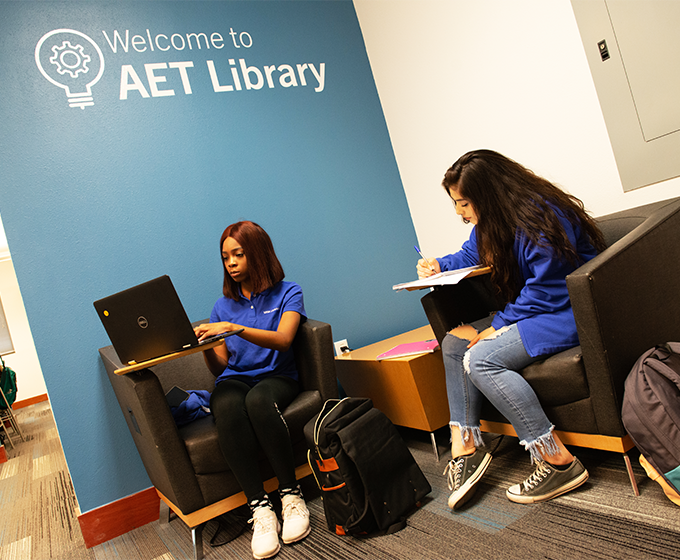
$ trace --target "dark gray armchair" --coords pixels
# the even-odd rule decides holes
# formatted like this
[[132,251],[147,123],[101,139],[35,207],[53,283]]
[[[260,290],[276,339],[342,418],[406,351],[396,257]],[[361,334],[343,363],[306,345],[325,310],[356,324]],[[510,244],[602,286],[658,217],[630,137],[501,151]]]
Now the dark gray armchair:
[[[202,530],[207,522],[246,503],[245,496],[226,463],[219,447],[215,425],[212,415],[177,428],[164,394],[175,385],[187,390],[213,390],[215,379],[206,367],[200,352],[133,373],[118,376],[113,372],[122,366],[113,348],[109,346],[99,351],[120,406],[149,477],[161,498],[161,519],[169,520],[168,507],[193,530],[195,560],[203,559]],[[311,474],[306,455],[307,449],[303,433],[303,426],[320,411],[325,400],[338,396],[331,328],[328,324],[309,319],[301,323],[293,345],[299,373],[301,392],[283,413],[292,437],[298,478]],[[260,467],[267,491],[277,489],[278,483],[266,458],[262,454]]]
[[[634,446],[621,421],[621,409],[625,379],[637,359],[643,352],[659,343],[680,340],[680,197],[600,217],[597,221],[604,235],[608,249],[566,277],[581,345],[528,366],[522,373],[534,390],[561,439],[567,444],[623,453],[634,493],[638,492],[627,451]],[[436,336],[440,343],[447,332],[458,325],[479,319],[500,307],[487,276],[479,276],[452,286],[437,288],[423,297],[421,301]],[[487,401],[482,412],[482,430],[515,436],[512,426]]]

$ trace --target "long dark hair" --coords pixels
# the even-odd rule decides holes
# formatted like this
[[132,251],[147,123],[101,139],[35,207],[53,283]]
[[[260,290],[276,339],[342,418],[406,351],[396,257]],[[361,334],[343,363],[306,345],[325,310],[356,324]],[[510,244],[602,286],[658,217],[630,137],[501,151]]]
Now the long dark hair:
[[[282,266],[275,253],[271,239],[262,227],[252,221],[242,221],[230,225],[225,229],[220,239],[220,256],[224,241],[229,237],[235,239],[240,245],[243,250],[247,260],[248,271],[253,293],[261,293],[281,281],[285,276]],[[224,273],[223,293],[226,297],[238,301],[240,297],[238,285],[231,277],[223,263]]]
[[575,248],[569,240],[554,210],[559,209],[569,221],[585,233],[597,251],[605,249],[604,239],[594,220],[586,213],[582,202],[520,164],[496,152],[489,150],[475,150],[464,155],[447,170],[442,184],[450,196],[452,187],[473,206],[477,218],[476,233],[481,265],[493,265],[491,279],[505,302],[514,301],[522,287],[522,282],[518,263],[513,251],[514,242],[519,232],[524,232],[530,240],[540,246],[552,249],[556,258],[565,260],[577,268],[582,262]]

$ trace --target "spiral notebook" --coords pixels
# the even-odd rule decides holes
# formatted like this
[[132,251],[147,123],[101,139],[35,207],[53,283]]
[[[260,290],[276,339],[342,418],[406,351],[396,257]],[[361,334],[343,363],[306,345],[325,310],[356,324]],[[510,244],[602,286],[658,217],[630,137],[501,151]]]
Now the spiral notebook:
[[437,340],[425,340],[427,341],[422,341],[400,344],[388,351],[378,355],[376,359],[379,360],[403,357],[434,352],[439,346]]

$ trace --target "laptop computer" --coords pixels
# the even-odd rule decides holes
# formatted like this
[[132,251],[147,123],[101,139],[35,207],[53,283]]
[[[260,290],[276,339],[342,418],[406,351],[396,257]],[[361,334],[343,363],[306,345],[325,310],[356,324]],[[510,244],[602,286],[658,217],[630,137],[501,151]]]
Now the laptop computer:
[[223,333],[199,342],[169,276],[165,275],[93,302],[94,306],[117,354],[123,364],[138,363],[205,344],[214,340],[237,334],[240,330]]

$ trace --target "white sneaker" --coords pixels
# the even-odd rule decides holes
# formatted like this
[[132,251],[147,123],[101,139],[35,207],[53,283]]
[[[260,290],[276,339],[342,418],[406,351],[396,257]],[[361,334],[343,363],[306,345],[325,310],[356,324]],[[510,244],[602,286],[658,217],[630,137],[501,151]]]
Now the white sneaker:
[[282,535],[282,539],[285,544],[297,542],[307,536],[311,530],[309,519],[309,512],[302,496],[294,494],[288,494],[281,497],[282,507],[283,528]]
[[252,551],[255,559],[262,559],[269,558],[277,554],[280,549],[280,544],[278,535],[280,528],[277,516],[273,509],[268,506],[260,506],[253,511],[253,515],[250,521],[253,526]]

